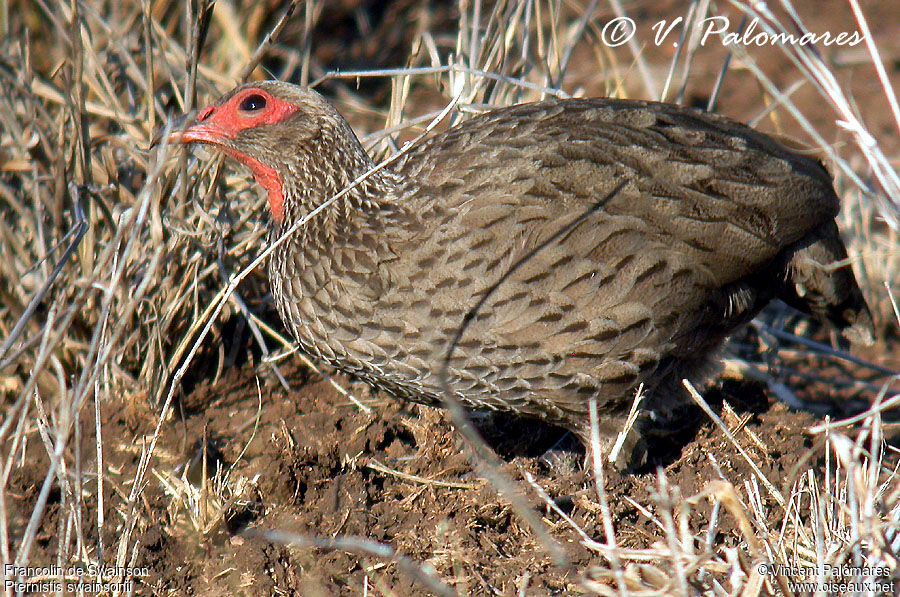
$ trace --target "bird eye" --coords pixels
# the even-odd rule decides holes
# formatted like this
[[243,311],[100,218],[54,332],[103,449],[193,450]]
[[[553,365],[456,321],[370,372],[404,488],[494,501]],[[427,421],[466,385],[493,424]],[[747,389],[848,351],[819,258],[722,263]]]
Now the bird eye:
[[240,111],[251,112],[263,109],[266,107],[266,99],[261,95],[257,94],[253,94],[246,97],[241,101],[240,107]]

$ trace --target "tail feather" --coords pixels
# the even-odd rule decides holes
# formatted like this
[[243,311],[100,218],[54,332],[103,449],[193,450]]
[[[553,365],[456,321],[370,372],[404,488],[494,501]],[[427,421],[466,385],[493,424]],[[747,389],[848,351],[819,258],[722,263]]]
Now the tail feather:
[[850,266],[846,250],[834,221],[829,221],[807,236],[789,260],[786,272],[786,283],[778,297],[800,310],[811,314],[834,327],[847,340],[855,344],[870,345],[874,343],[874,327],[870,312]]

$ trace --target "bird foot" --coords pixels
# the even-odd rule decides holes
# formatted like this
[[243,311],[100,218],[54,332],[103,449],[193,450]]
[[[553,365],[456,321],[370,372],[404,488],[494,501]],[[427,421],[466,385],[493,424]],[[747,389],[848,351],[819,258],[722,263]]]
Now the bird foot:
[[572,433],[566,432],[553,446],[548,449],[539,457],[539,461],[546,466],[557,475],[562,476],[570,475],[578,470],[579,462],[579,457],[578,438]]
[[610,464],[616,470],[620,472],[637,472],[646,465],[648,458],[648,450],[645,436],[651,417],[648,412],[640,412],[631,420],[624,416],[616,417],[605,416],[599,426],[599,442],[592,441],[590,428],[585,429],[580,438],[586,449],[585,468],[593,466],[593,451],[597,450],[605,464]]

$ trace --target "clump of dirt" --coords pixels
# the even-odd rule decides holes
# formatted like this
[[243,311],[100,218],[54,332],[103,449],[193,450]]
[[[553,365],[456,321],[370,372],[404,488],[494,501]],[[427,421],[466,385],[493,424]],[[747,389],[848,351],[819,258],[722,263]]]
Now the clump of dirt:
[[[268,367],[248,362],[194,388],[164,425],[140,503],[138,565],[148,567],[150,575],[136,580],[158,594],[330,595],[363,593],[365,586],[380,586],[402,596],[425,592],[420,580],[389,559],[351,550],[290,546],[269,540],[263,532],[273,530],[306,538],[378,541],[432,571],[440,580],[466,595],[511,594],[544,595],[569,593],[592,566],[609,566],[601,556],[582,545],[580,533],[554,512],[523,479],[527,472],[587,536],[602,541],[605,535],[591,471],[582,467],[583,452],[567,450],[563,431],[509,416],[476,417],[477,425],[505,460],[504,472],[517,481],[529,502],[565,550],[570,566],[556,566],[535,535],[488,482],[474,474],[445,411],[381,398],[363,384],[337,379],[373,409],[368,415],[323,380],[301,367],[282,367],[292,390],[284,389]],[[740,484],[755,477],[750,465],[699,409],[687,418],[695,423],[655,438],[647,471],[633,475],[606,470],[606,490],[620,548],[648,548],[663,538],[660,527],[641,507],[652,509],[658,487],[657,466],[683,497],[701,493],[715,478]],[[739,442],[759,467],[786,495],[797,476],[809,469],[823,471],[821,440],[805,431],[818,421],[813,414],[791,410],[755,382],[725,380],[705,394],[731,429],[740,429]],[[152,436],[158,416],[138,396],[119,404],[101,404],[105,466],[111,471],[134,469],[142,446],[132,438]],[[15,469],[9,485],[14,525],[25,525],[47,469],[46,449],[38,442],[30,442],[25,452],[29,465]],[[54,489],[37,539],[41,552],[52,556],[60,522],[54,513],[61,491]],[[718,524],[717,545],[739,545],[741,537],[737,523],[725,513]],[[127,479],[112,475],[104,480],[105,505],[113,491],[128,494]],[[710,523],[702,507],[691,512],[691,528],[701,529]],[[80,421],[82,440],[94,446],[94,421]],[[85,503],[85,521],[97,520],[96,503]],[[115,537],[103,536],[103,545],[115,545]],[[96,531],[87,528],[85,535],[96,541]],[[107,510],[105,519],[121,515]]]
[[[504,472],[515,481],[565,551],[570,566],[556,566],[539,540],[489,482],[475,475],[445,411],[383,399],[358,382],[338,380],[374,409],[369,415],[301,366],[282,368],[292,388],[286,391],[265,366],[251,361],[228,368],[216,382],[205,378],[216,369],[199,367],[175,413],[164,423],[138,500],[130,504],[135,469],[155,430],[159,413],[142,394],[101,404],[99,426],[85,408],[77,424],[82,471],[65,471],[64,479],[83,478],[82,491],[52,481],[46,510],[36,535],[31,564],[54,564],[60,536],[75,524],[103,562],[114,561],[121,519],[137,520],[136,565],[146,567],[150,575],[137,578],[137,593],[213,595],[359,595],[376,586],[382,594],[417,595],[427,592],[422,582],[392,559],[349,549],[323,549],[273,542],[263,532],[272,529],[308,539],[364,539],[381,542],[465,595],[521,594],[538,596],[584,592],[581,575],[610,565],[600,554],[583,546],[581,533],[600,541],[606,534],[591,471],[583,469],[579,449],[546,457],[547,449],[561,450],[562,431],[512,417],[479,418],[478,426],[504,460]],[[738,486],[756,479],[749,463],[698,409],[680,429],[654,437],[650,466],[638,475],[606,471],[605,487],[619,547],[645,549],[664,539],[654,513],[660,466],[669,485],[685,496],[700,494],[712,480],[726,479]],[[806,430],[820,419],[807,412],[792,410],[757,383],[729,380],[704,393],[763,473],[785,493],[800,472],[823,470],[821,439]],[[456,20],[452,11],[407,2],[367,3],[363,10],[332,8],[319,23],[311,74],[319,77],[324,67],[346,69],[405,64],[418,32],[433,29],[434,22]],[[774,367],[800,400],[822,402],[818,412],[846,414],[866,405],[877,380],[865,370],[800,351],[780,351]],[[49,470],[48,448],[33,428],[5,487],[8,536],[21,538]],[[719,98],[720,110],[742,121],[759,115],[760,104],[738,72],[730,72]],[[584,43],[575,50],[569,79],[591,96],[610,91],[596,72],[595,47]],[[695,58],[689,93],[713,88],[726,48]],[[820,99],[809,84],[794,94],[813,123],[827,131],[834,114],[817,108]],[[861,357],[897,369],[896,327],[888,327],[885,340]],[[716,545],[738,546],[743,539],[737,522],[724,510],[717,525]],[[389,103],[390,80],[362,78],[362,89],[375,106]],[[772,64],[785,65],[772,76],[783,89],[793,82],[797,74],[778,49],[771,49]],[[642,26],[683,14],[683,6],[667,3],[643,13]],[[888,149],[894,148],[889,110],[868,110]],[[81,507],[81,520],[70,521],[61,501],[80,494],[91,496]],[[878,99],[877,77],[856,75],[859,97]],[[527,472],[576,526],[566,523],[523,479]],[[302,46],[305,34],[296,21],[283,32],[281,44]],[[336,80],[322,85],[339,100],[360,82]],[[708,507],[692,509],[689,524],[694,532],[709,525]],[[871,23],[888,29],[893,14],[869,6]],[[433,92],[422,86],[408,112],[419,115]],[[814,30],[841,30],[849,25],[822,11],[824,23]],[[885,56],[896,56],[896,37],[881,35]],[[759,124],[764,129],[779,133],[780,122],[769,116]],[[102,445],[102,479],[95,475],[97,444]],[[266,58],[272,72],[280,72],[284,61]],[[397,28],[401,21],[422,22],[414,28]],[[757,353],[758,338],[743,339]],[[693,102],[704,106],[708,97],[700,94]],[[783,510],[767,508],[773,518]]]
[[[530,504],[546,516],[556,539],[564,544],[573,569],[555,568],[535,537],[487,482],[474,476],[443,410],[391,401],[377,405],[368,416],[321,380],[306,380],[304,370],[287,372],[297,391],[287,392],[273,380],[262,379],[250,365],[229,371],[218,383],[200,386],[185,402],[192,407],[162,434],[157,471],[177,478],[189,463],[194,472],[185,476],[198,485],[203,438],[207,437],[207,470],[229,470],[229,487],[209,505],[209,521],[187,508],[153,479],[145,492],[145,519],[157,522],[142,530],[140,564],[151,567],[151,577],[142,580],[157,590],[215,594],[227,589],[244,594],[269,595],[281,590],[303,595],[362,594],[364,583],[383,583],[399,594],[416,594],[423,590],[412,577],[386,562],[337,550],[321,551],[288,547],[245,535],[245,529],[270,529],[316,537],[358,536],[390,544],[396,552],[433,567],[438,576],[466,594],[511,594],[526,586],[528,595],[557,594],[571,589],[573,570],[584,570],[600,557],[579,545],[579,535],[548,510],[533,491],[528,490]],[[750,479],[753,473],[720,432],[705,423],[689,443],[665,442],[653,454],[654,461],[670,461],[665,474],[686,495],[701,491],[710,478]],[[746,427],[759,438],[760,445],[746,445],[769,478],[788,480],[814,442],[803,430],[815,421],[812,416],[776,404],[764,412],[747,414]],[[565,470],[550,466],[540,455],[521,455],[506,463],[506,473],[519,480],[526,470],[589,536],[602,538],[602,525],[590,476],[578,465]],[[625,498],[641,504],[651,503],[656,473],[625,475],[610,472],[606,483],[619,542],[625,547],[646,547],[660,539],[659,529]],[[104,432],[108,443],[132,434],[119,409],[105,408]],[[244,490],[225,508],[229,491],[240,485]],[[152,431],[153,418],[143,419],[146,434]],[[366,394],[365,386],[349,384],[354,392]],[[111,453],[107,459],[121,458],[126,453]],[[206,533],[196,527],[207,523]]]

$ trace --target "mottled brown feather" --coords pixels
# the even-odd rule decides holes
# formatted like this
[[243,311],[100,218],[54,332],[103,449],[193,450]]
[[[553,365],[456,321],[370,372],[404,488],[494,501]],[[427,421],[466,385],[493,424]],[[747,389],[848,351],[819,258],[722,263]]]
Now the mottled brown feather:
[[[828,270],[810,263],[847,256],[833,220],[840,207],[828,174],[820,164],[743,125],[717,115],[667,104],[605,99],[543,101],[495,110],[471,119],[412,148],[395,163],[371,177],[276,249],[268,273],[281,316],[304,350],[401,398],[430,403],[440,403],[439,368],[467,312],[496,285],[452,352],[448,386],[469,407],[503,410],[539,417],[586,436],[588,397],[596,396],[610,418],[628,409],[634,388],[642,382],[664,410],[681,375],[699,375],[726,336],[778,295],[828,321],[855,339],[866,340],[872,332],[868,311],[849,268]],[[253,84],[301,108],[283,123],[250,129],[228,143],[278,170],[284,182],[286,218],[273,226],[271,238],[374,166],[345,122],[317,93],[281,83]],[[580,218],[584,219],[522,263],[523,258]],[[590,211],[620,184],[621,188],[600,210]]]

